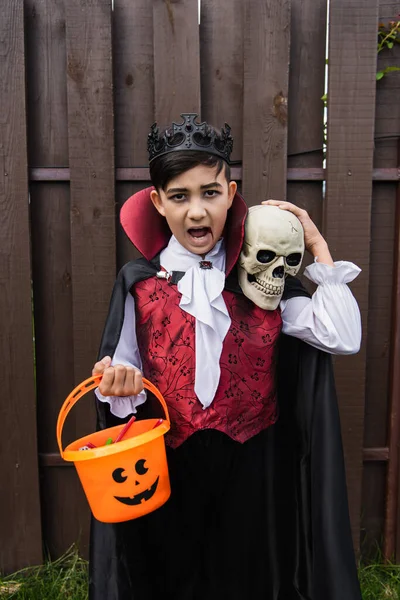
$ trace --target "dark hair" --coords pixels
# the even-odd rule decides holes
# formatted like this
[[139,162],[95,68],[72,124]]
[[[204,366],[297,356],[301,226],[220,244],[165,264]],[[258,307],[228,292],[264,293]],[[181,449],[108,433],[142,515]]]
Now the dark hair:
[[229,184],[230,181],[230,166],[221,158],[203,151],[197,151],[183,150],[181,151],[173,151],[155,158],[150,164],[150,175],[153,186],[158,190],[162,189],[164,190],[170,180],[199,165],[204,165],[210,167],[217,167],[217,177],[225,167],[225,176]]

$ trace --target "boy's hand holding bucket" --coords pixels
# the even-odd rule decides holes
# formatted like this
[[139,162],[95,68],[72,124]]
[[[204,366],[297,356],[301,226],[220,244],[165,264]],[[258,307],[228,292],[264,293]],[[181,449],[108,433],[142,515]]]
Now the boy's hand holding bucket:
[[92,375],[103,375],[102,379],[98,387],[100,393],[104,396],[129,396],[138,395],[144,388],[141,371],[133,367],[118,364],[111,367],[112,358],[107,356],[100,361],[95,363],[92,371]]

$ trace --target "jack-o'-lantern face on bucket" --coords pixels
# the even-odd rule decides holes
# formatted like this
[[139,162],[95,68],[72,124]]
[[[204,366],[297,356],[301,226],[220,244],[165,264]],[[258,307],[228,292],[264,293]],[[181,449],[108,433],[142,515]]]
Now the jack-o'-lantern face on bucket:
[[114,496],[114,498],[120,502],[129,506],[138,505],[151,499],[156,491],[159,480],[159,476],[151,480],[149,486],[149,479],[146,475],[150,469],[146,465],[146,459],[138,459],[135,464],[133,472],[121,467],[116,468],[112,473],[112,476],[115,482],[119,484],[125,484],[123,487],[124,490],[132,490],[133,485],[136,493],[130,496]]

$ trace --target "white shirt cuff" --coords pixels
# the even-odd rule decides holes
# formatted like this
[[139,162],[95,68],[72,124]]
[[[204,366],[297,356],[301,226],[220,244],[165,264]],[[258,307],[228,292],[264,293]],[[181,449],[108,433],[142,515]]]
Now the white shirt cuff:
[[345,261],[338,261],[334,262],[334,267],[331,266],[324,263],[317,262],[317,257],[313,263],[305,268],[304,275],[310,280],[318,285],[322,285],[325,283],[331,283],[346,284],[352,282],[359,274],[361,270],[358,266],[351,262]]
[[146,400],[146,394],[145,390],[134,396],[128,396],[124,397],[118,396],[103,396],[99,391],[97,387],[94,392],[99,401],[107,403],[110,405],[110,410],[112,414],[120,418],[124,418],[131,414],[137,414],[137,407],[143,404]]

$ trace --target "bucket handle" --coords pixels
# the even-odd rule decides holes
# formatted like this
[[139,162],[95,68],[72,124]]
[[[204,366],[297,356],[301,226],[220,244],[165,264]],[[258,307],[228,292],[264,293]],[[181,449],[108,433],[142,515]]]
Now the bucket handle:
[[[97,374],[85,380],[77,386],[72,391],[66,399],[61,408],[58,417],[56,429],[58,445],[61,457],[63,457],[64,453],[62,445],[62,432],[65,421],[70,411],[73,407],[84,395],[98,386],[102,378],[102,374]],[[154,394],[161,404],[163,408],[167,422],[170,423],[168,409],[165,401],[161,393],[151,382],[144,378],[143,379],[144,390],[146,389]]]

